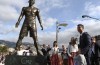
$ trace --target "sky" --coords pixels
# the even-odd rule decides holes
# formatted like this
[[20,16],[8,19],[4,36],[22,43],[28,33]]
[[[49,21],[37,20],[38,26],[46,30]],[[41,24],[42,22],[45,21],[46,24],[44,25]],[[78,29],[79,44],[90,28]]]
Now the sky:
[[[47,44],[52,45],[53,41],[57,40],[56,39],[56,22],[58,21],[60,23],[66,23],[69,25],[65,27],[61,27],[58,34],[58,44],[59,46],[64,45],[68,46],[67,45],[69,44],[71,36],[72,37],[79,37],[79,33],[77,31],[77,24],[83,24],[85,27],[85,31],[89,33],[91,36],[100,35],[100,21],[88,18],[82,18],[82,15],[88,15],[92,17],[100,19],[100,1],[98,0],[36,0],[34,6],[38,8],[40,10],[40,14],[42,19],[42,23],[44,28],[44,30],[42,31],[38,21],[37,19],[36,23],[37,21],[38,33],[38,38],[39,44]],[[18,28],[15,28],[15,25],[17,21],[21,11],[22,7],[27,7],[28,5],[28,0],[0,0],[0,31],[0,40],[5,40],[15,42],[17,42],[19,36],[20,30],[22,26],[24,18],[22,19]],[[23,42],[28,42],[33,43],[33,39],[28,36],[23,39]]]

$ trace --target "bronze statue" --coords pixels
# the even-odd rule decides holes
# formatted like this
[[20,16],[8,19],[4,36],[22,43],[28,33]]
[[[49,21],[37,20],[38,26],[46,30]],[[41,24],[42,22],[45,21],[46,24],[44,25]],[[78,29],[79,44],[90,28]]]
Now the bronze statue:
[[34,44],[36,48],[37,54],[39,54],[37,42],[38,41],[37,38],[37,33],[36,20],[36,16],[38,20],[42,29],[40,30],[43,30],[43,27],[41,23],[41,17],[40,19],[39,9],[33,6],[35,4],[35,0],[29,0],[29,6],[27,7],[23,7],[20,15],[18,21],[15,26],[15,27],[19,27],[18,26],[20,22],[23,17],[24,16],[25,16],[25,20],[24,20],[22,28],[20,32],[18,40],[16,44],[16,48],[19,48],[22,43],[22,39],[29,34],[27,33],[30,32],[30,37],[32,37],[34,41]]

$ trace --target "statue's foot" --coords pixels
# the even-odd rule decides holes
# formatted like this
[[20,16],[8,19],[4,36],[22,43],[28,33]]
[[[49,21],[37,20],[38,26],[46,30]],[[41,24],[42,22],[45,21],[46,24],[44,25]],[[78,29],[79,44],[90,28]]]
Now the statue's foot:
[[18,50],[18,47],[15,47],[15,50]]
[[19,47],[15,47],[15,50],[19,50],[21,48]]

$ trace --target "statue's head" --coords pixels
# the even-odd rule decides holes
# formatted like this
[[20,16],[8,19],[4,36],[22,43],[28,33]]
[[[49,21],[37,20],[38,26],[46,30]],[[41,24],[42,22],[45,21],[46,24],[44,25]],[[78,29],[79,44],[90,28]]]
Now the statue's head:
[[29,0],[29,6],[33,6],[31,5],[35,4],[35,0]]

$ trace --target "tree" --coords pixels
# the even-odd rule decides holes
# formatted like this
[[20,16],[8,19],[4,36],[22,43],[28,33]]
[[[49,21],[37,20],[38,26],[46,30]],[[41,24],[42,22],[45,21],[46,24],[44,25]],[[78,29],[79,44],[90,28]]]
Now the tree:
[[6,46],[0,46],[0,52],[7,52],[8,51],[8,47]]

